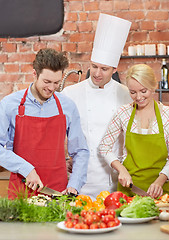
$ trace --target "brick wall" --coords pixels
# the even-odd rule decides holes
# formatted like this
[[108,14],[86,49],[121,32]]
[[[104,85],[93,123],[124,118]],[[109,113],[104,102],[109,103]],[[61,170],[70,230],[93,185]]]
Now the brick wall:
[[[104,0],[106,1],[98,0],[64,0],[65,10],[65,19],[63,28],[59,33],[49,36],[14,39],[0,39],[0,99],[10,93],[24,88],[28,86],[32,80],[32,62],[36,53],[40,48],[51,47],[59,51],[66,51],[70,62],[70,66],[67,70],[73,69],[82,70],[83,74],[82,75],[81,80],[85,79],[86,72],[88,68],[97,21],[100,12],[109,14],[132,21],[131,29],[123,54],[126,55],[128,46],[131,45],[156,43],[154,44],[163,43],[169,46],[169,0]],[[160,79],[160,73],[161,59],[156,58],[144,59],[121,59],[118,69],[122,82],[124,82],[127,69],[132,65],[136,63],[146,63],[152,66],[159,81]],[[66,79],[66,85],[73,84],[78,81],[78,75],[73,73]],[[169,105],[169,94],[164,94],[163,101]]]

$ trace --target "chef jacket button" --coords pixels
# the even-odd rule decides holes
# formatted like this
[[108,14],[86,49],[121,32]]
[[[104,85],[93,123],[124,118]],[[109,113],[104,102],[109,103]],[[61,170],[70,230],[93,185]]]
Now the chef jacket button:
[[44,108],[41,108],[41,112],[43,109]]

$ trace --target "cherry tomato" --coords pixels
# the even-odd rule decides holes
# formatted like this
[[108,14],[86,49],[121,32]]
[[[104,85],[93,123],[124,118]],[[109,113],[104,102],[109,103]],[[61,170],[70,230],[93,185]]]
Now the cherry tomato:
[[92,216],[93,222],[99,222],[101,218],[95,214],[93,215]]
[[115,222],[116,221],[109,221],[107,224],[108,229],[109,227],[113,227],[117,226]]
[[117,227],[120,223],[120,220],[117,218],[114,219],[114,220],[116,224]]
[[102,221],[107,224],[109,222],[114,220],[114,217],[111,215],[105,215],[104,217],[103,215]]
[[106,228],[108,226],[103,222],[100,223],[100,228]]
[[68,211],[66,215],[66,218],[72,218],[73,215],[71,211]]
[[89,229],[89,226],[87,224],[83,223],[81,225],[82,230],[83,229]]
[[87,213],[87,211],[86,210],[82,210],[80,214],[82,217],[85,217]]
[[76,219],[74,220],[73,221],[73,225],[74,227],[77,223],[78,224],[79,221]]
[[81,223],[77,223],[74,227],[76,229],[82,229],[82,224]]
[[73,218],[76,220],[80,219],[79,218],[79,215],[77,214],[75,214]]
[[108,209],[103,209],[101,212],[102,217],[103,216],[108,214]]
[[98,229],[98,227],[97,223],[93,223],[90,225],[90,229]]
[[65,222],[65,226],[68,228],[73,228],[73,223],[69,221],[67,222]]
[[113,209],[112,210],[111,208],[108,212],[108,215],[112,215],[115,219],[116,213]]
[[93,218],[91,217],[90,219],[89,217],[84,219],[84,223],[88,225],[89,227],[93,222]]

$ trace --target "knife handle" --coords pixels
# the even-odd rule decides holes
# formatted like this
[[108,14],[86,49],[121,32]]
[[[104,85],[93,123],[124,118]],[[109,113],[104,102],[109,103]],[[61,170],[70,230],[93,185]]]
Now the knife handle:
[[[26,179],[24,178],[22,178],[22,182],[25,183],[26,183]],[[39,188],[39,184],[37,184],[37,190]]]

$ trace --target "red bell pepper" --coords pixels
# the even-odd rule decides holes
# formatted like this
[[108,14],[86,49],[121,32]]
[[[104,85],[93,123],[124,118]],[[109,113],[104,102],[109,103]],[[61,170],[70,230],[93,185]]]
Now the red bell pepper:
[[107,209],[116,209],[122,206],[124,203],[128,203],[128,196],[119,191],[115,191],[117,192],[114,192],[107,196],[105,200],[104,199],[104,204]]

